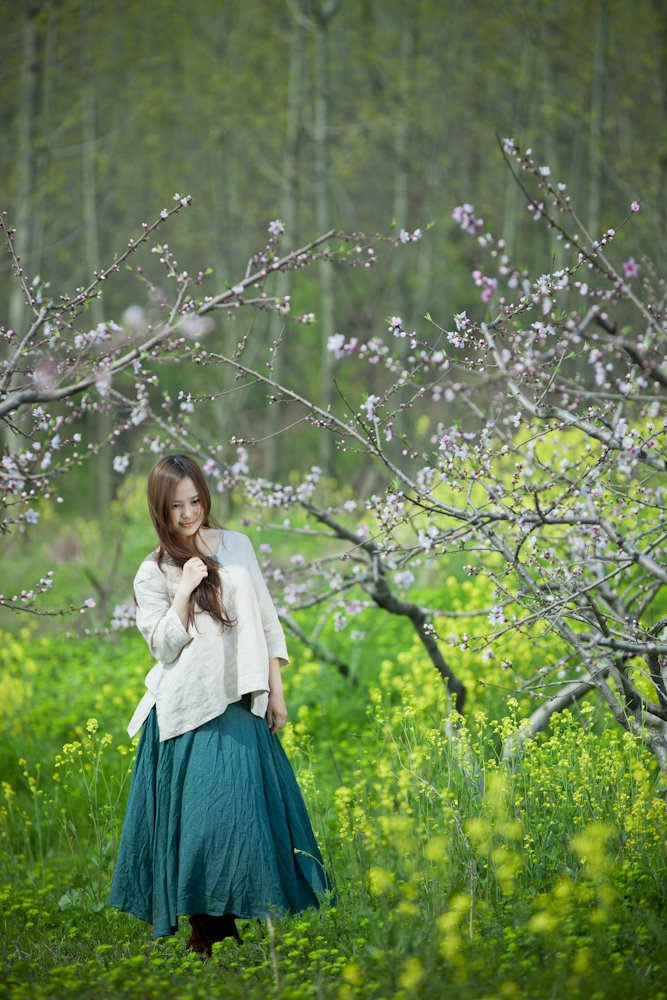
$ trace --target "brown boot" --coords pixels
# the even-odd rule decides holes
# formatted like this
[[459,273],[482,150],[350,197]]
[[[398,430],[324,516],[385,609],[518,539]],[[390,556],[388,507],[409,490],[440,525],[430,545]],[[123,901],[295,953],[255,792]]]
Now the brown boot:
[[242,943],[232,914],[217,916],[206,914],[193,914],[188,918],[192,928],[192,933],[186,944],[186,949],[208,957],[212,956],[212,946],[215,942],[220,941],[228,937],[234,937],[237,942]]
[[242,942],[236,926],[233,914],[225,914],[220,916],[209,916],[208,918],[211,923],[211,931],[215,941],[220,941],[227,937],[233,937],[238,943]]
[[212,945],[215,939],[211,934],[208,922],[211,919],[205,914],[193,914],[188,918],[192,929],[192,932],[186,944],[186,950],[194,952],[208,958],[212,953]]

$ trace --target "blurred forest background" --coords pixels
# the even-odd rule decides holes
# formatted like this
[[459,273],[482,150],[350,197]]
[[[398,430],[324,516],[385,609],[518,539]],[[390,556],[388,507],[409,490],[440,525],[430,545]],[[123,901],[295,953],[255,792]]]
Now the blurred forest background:
[[[140,378],[130,365],[113,386],[133,383],[121,416],[61,401],[48,408],[68,423],[43,433],[49,449],[24,465],[48,483],[31,494],[11,462],[26,441],[9,420],[0,449],[9,481],[0,584],[7,597],[0,625],[0,995],[15,1000],[199,997],[224,993],[236,998],[442,998],[504,997],[663,998],[666,907],[664,777],[647,746],[612,720],[603,697],[577,671],[600,651],[582,627],[631,638],[615,661],[647,680],[642,642],[661,633],[664,529],[656,462],[620,473],[608,448],[601,512],[614,525],[591,550],[570,487],[586,439],[548,421],[539,472],[558,460],[561,474],[538,482],[550,504],[561,496],[566,515],[525,560],[536,566],[535,617],[522,618],[533,592],[493,588],[509,561],[473,538],[469,551],[423,544],[415,587],[377,551],[355,584],[360,558],[339,571],[337,541],[357,545],[357,534],[329,535],[300,509],[270,507],[262,514],[234,491],[216,495],[214,510],[226,525],[250,531],[273,589],[292,572],[301,595],[285,681],[291,719],[283,734],[337,885],[338,907],[243,930],[244,949],[220,951],[196,972],[183,937],[150,946],[147,927],[106,907],[133,755],[123,732],[152,660],[131,620],[131,579],[154,540],[145,505],[145,473],[162,446],[175,447],[175,424],[223,464],[240,461],[232,436],[255,437],[247,473],[296,484],[314,464],[325,470],[318,490],[351,520],[357,505],[374,532],[380,522],[363,504],[379,477],[368,454],[334,449],[332,435],[306,421],[296,405],[267,405],[268,389],[247,379],[236,393],[231,367],[192,363],[195,352],[184,334],[180,346],[142,360],[154,410],[174,404],[162,424],[131,420]],[[659,0],[195,0],[0,0],[0,198],[26,274],[40,277],[43,297],[74,294],[185,194],[194,202],[162,225],[153,242],[168,242],[181,270],[204,275],[201,296],[237,286],[253,256],[266,249],[271,221],[285,224],[280,250],[291,251],[328,230],[379,235],[376,268],[324,262],[268,277],[269,295],[292,296],[291,315],[248,309],[214,314],[204,347],[229,356],[247,334],[243,362],[264,372],[275,340],[274,377],[316,403],[346,405],[335,393],[329,337],[387,338],[388,316],[418,331],[427,313],[444,329],[462,309],[478,322],[488,310],[470,273],[482,264],[483,249],[451,219],[454,207],[468,202],[505,242],[513,265],[544,276],[554,267],[554,233],[535,223],[497,140],[515,136],[569,193],[577,214],[594,239],[632,215],[608,249],[617,272],[624,260],[659,278],[667,261],[667,6]],[[144,246],[76,320],[77,335],[112,320],[138,335],[160,319],[166,267]],[[20,358],[19,377],[35,373],[15,346],[31,319],[8,253],[0,261],[0,360]],[[448,663],[467,691],[466,716],[452,739],[450,698],[422,640],[435,620]],[[365,363],[338,373],[353,412],[389,379],[384,367]],[[512,531],[532,493],[503,449],[480,481],[493,507],[492,476],[517,494]],[[457,402],[433,395],[421,398],[414,439],[458,419]],[[572,664],[578,689],[511,759],[537,701],[548,707],[569,680]],[[572,603],[575,655],[545,617],[550,607],[560,620]],[[10,611],[49,591],[41,606],[73,612],[65,619]],[[411,591],[402,611],[376,597],[390,575],[397,592]],[[592,392],[600,421],[615,398],[612,377]],[[479,402],[479,413],[502,408],[503,382]],[[638,409],[637,426],[662,433],[657,412]],[[633,540],[653,561],[647,575],[625,543]],[[347,606],[350,628],[315,591]],[[486,660],[479,645],[493,632],[499,656]],[[621,606],[605,584],[617,573],[624,587]],[[572,288],[573,313],[596,302]],[[455,374],[475,387],[473,363]],[[644,300],[626,333],[632,347]],[[195,408],[187,394],[217,398]],[[599,585],[603,618],[589,596]],[[511,335],[522,345],[521,314]]]
[[[554,264],[549,232],[534,224],[523,194],[505,163],[496,137],[515,136],[566,185],[580,218],[593,235],[619,224],[635,199],[642,209],[614,240],[617,258],[651,256],[659,274],[667,255],[667,13],[659,0],[524,0],[511,5],[423,0],[115,0],[5,0],[0,9],[1,208],[7,212],[24,269],[55,299],[86,284],[180,193],[193,195],[193,205],[159,231],[184,270],[206,273],[201,293],[214,294],[242,279],[252,255],[266,246],[270,220],[283,221],[282,251],[293,249],[328,230],[399,235],[420,228],[424,238],[404,246],[378,248],[378,265],[371,269],[322,264],[275,277],[272,292],[292,295],[292,315],[315,313],[312,325],[267,311],[249,320],[218,313],[205,346],[230,355],[246,333],[245,364],[264,366],[271,342],[283,338],[273,374],[324,406],[336,401],[329,337],[386,337],[387,316],[400,314],[407,329],[419,328],[427,312],[445,325],[461,309],[480,319],[486,309],[470,276],[477,264],[476,246],[451,219],[454,206],[468,201],[505,241],[514,264],[546,274]],[[217,403],[183,416],[204,447],[223,444],[222,461],[236,461],[232,435],[259,440],[250,457],[250,474],[286,480],[303,459],[361,498],[375,489],[373,465],[332,449],[331,440],[287,406],[267,406],[266,389],[249,385],[239,394],[229,369],[188,365],[174,357],[155,362],[159,394],[219,393]],[[117,524],[118,546],[139,559],[152,539],[140,496],[132,506],[137,528],[130,531],[126,499],[112,517],[111,505],[125,479],[112,465],[114,453],[146,451],[142,425],[59,479],[65,506],[44,505],[39,526],[13,534],[5,547],[7,586],[24,586],[18,566],[40,576],[42,562],[63,567],[58,586],[80,592],[82,546],[97,552],[96,524]],[[82,330],[109,320],[140,327],[157,314],[156,291],[165,281],[165,269],[147,248],[131,260],[144,274],[125,267],[106,284],[104,298],[91,302]],[[21,334],[30,318],[5,253],[0,260],[0,322]],[[382,389],[383,371],[365,366],[341,387],[353,400]],[[109,414],[86,414],[76,424],[88,448],[113,432]],[[423,403],[426,423],[456,419],[456,408],[441,401]],[[156,456],[136,453],[130,471],[141,478]],[[108,589],[99,578],[94,586],[100,614],[109,609]],[[223,518],[245,513],[234,497],[224,496]]]
[[[531,224],[525,200],[502,159],[495,135],[520,137],[568,188],[581,219],[592,234],[619,223],[634,198],[643,206],[622,251],[664,262],[667,153],[667,14],[660,0],[520,0],[510,5],[460,0],[251,0],[4,0],[0,14],[1,206],[17,230],[17,247],[27,272],[48,282],[53,296],[83,285],[179,192],[193,195],[193,206],[162,234],[189,272],[211,269],[209,291],[240,280],[252,253],[266,244],[268,221],[279,217],[287,227],[282,246],[290,250],[329,228],[370,233],[432,228],[421,241],[391,255],[374,272],[327,267],[282,282],[281,291],[292,295],[293,311],[316,312],[314,326],[289,325],[280,361],[294,384],[305,385],[326,403],[332,392],[326,341],[334,332],[384,334],[387,314],[399,313],[407,326],[417,326],[426,311],[444,321],[460,309],[484,310],[470,279],[475,253],[457,235],[450,213],[456,204],[474,200],[477,215],[494,221],[516,263],[549,270],[551,255],[546,235]],[[104,301],[91,306],[91,325],[148,309],[146,287],[129,271],[115,278]],[[319,446],[294,436],[272,436],[253,458],[255,474],[287,475],[300,448]],[[279,430],[281,415],[258,394],[233,413],[234,431],[262,437]],[[2,320],[19,331],[24,323],[21,292],[5,256],[0,266]],[[112,496],[114,482],[108,455],[100,460],[82,498],[96,507]],[[256,322],[247,362],[260,359],[286,322],[270,315]],[[160,375],[165,389],[205,392],[220,372],[199,371],[197,386],[187,385],[174,364]],[[244,332],[220,321],[211,337],[233,346]],[[215,432],[223,442],[230,439],[229,414],[221,407]],[[139,262],[148,276],[163,281],[155,259],[146,254]]]

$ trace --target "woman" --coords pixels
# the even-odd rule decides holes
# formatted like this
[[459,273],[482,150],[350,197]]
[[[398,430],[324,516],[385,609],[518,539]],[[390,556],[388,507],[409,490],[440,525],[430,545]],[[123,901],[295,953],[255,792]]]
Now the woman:
[[202,470],[189,456],[174,455],[161,458],[148,475],[148,506],[160,544],[142,563],[134,580],[138,627],[158,661],[146,678],[147,690],[127,730],[132,737],[143,724],[109,904],[152,923],[154,937],[175,933],[180,915],[188,914],[192,929],[187,948],[209,956],[213,942],[238,934],[234,918],[262,918],[273,911],[294,913],[318,903],[318,896],[330,888],[298,785],[276,734],[287,718],[280,670],[288,661],[284,635],[249,539],[240,532],[221,530],[210,516],[210,495]]

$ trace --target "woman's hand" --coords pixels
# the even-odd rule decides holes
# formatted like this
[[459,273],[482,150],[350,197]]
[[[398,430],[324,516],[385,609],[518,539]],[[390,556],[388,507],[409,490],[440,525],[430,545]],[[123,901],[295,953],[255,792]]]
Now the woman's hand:
[[192,593],[203,579],[209,574],[204,561],[197,557],[192,557],[186,561],[183,567],[181,580],[177,588],[171,608],[176,612],[184,628],[187,628],[189,602]]
[[287,718],[287,710],[283,694],[280,692],[270,691],[267,712],[267,720],[271,734],[273,734],[285,726]]
[[192,593],[201,582],[209,573],[203,560],[197,557],[192,557],[185,562],[183,567],[182,576],[178,589],[189,598]]
[[270,691],[266,718],[272,735],[284,726],[287,718],[287,710],[283,694],[283,688],[281,670],[284,661],[276,656],[269,661],[269,687]]

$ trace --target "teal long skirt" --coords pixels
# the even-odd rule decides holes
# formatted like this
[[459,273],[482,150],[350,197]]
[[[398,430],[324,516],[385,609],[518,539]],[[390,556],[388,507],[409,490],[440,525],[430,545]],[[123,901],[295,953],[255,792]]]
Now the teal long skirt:
[[228,706],[222,715],[192,731],[160,743],[156,712],[153,708],[144,725],[137,750],[123,830],[109,902],[114,907],[153,924],[154,938],[176,933],[179,916],[196,913],[229,914],[242,918],[263,918],[272,913],[294,913],[318,904],[330,888],[299,786],[277,735],[271,735],[266,720],[250,713],[250,695]]

